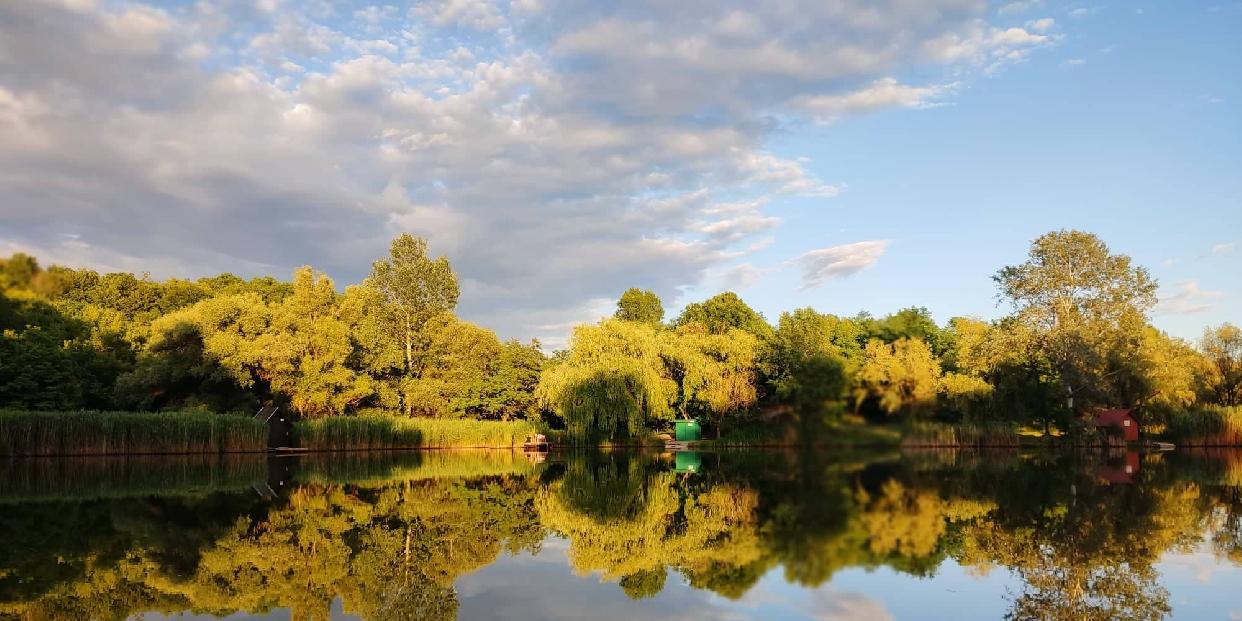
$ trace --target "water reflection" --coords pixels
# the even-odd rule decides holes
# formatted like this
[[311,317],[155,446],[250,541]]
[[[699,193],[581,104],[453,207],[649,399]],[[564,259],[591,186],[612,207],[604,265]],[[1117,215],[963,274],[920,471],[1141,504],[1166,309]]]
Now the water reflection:
[[[239,613],[277,618],[446,619],[479,616],[544,616],[555,609],[600,615],[649,601],[668,617],[682,603],[688,616],[703,616],[708,606],[736,606],[756,617],[810,615],[810,610],[865,610],[877,602],[852,600],[842,585],[904,584],[902,576],[922,578],[918,584],[942,586],[941,602],[983,603],[1013,619],[1161,619],[1192,603],[1173,597],[1160,560],[1229,568],[1242,559],[1242,453],[1112,455],[927,452],[876,456],[746,452],[674,456],[624,452],[555,454],[538,464],[517,453],[439,453],[318,455],[292,460],[238,459],[38,460],[2,462],[0,469],[0,616],[24,619],[126,619],[142,613],[192,613],[209,618]],[[954,596],[955,588],[973,583],[1001,586],[984,594]],[[609,609],[580,607],[585,598],[603,603],[602,588],[616,597]],[[1234,593],[1218,588],[1213,595],[1226,600]]]

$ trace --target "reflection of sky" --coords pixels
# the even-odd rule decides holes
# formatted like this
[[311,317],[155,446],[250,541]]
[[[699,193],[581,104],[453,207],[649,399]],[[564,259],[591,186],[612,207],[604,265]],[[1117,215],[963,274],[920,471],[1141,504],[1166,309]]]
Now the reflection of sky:
[[[837,572],[829,582],[812,589],[786,583],[781,567],[769,572],[739,600],[730,600],[707,591],[692,589],[675,571],[670,573],[664,589],[657,597],[631,601],[616,582],[603,582],[598,575],[577,576],[567,559],[568,541],[549,537],[537,557],[525,552],[515,556],[502,555],[493,564],[458,579],[456,586],[460,603],[459,620],[467,621],[502,618],[511,621],[543,619],[658,620],[718,619],[741,621],[755,619],[802,619],[824,621],[887,621],[896,619],[945,620],[1002,618],[1010,604],[1007,598],[1021,589],[1013,575],[1000,567],[981,577],[949,560],[943,563],[932,578],[919,578],[883,568],[874,570],[850,569]],[[1242,620],[1242,569],[1202,549],[1191,553],[1168,553],[1157,566],[1163,585],[1169,590],[1174,619],[1201,619]],[[291,617],[283,610],[264,615],[238,613],[224,618],[230,621],[285,621]],[[207,621],[215,616],[187,614],[167,616],[147,613],[142,620]],[[345,613],[339,598],[332,605],[331,621],[354,621],[357,617]]]
[[871,571],[856,569],[839,571],[830,582],[812,589],[786,583],[781,567],[769,572],[739,600],[733,601],[710,592],[691,588],[678,574],[672,571],[660,596],[641,600],[630,600],[616,583],[601,582],[598,575],[575,577],[566,557],[567,545],[563,540],[549,539],[537,558],[527,554],[501,558],[489,566],[457,580],[460,620],[493,619],[503,611],[503,618],[517,621],[531,619],[679,620],[684,619],[811,619],[827,621],[922,619],[1000,618],[1008,605],[1003,599],[1008,573],[998,570],[983,578],[971,576],[951,561],[944,564],[933,579],[922,579],[883,569]]
[[1227,560],[1219,560],[1204,546],[1197,551],[1189,554],[1166,554],[1156,567],[1160,574],[1162,583],[1170,593],[1169,602],[1175,619],[1198,620],[1203,619],[1242,620],[1242,569]]

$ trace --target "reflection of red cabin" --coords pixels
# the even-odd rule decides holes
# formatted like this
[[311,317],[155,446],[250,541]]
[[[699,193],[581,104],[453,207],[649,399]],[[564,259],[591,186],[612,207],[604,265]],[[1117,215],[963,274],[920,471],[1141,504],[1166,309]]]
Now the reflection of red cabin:
[[1121,430],[1125,441],[1129,442],[1139,440],[1139,427],[1138,422],[1132,415],[1131,409],[1112,409],[1099,412],[1094,419],[1094,424],[1097,428],[1112,427]]
[[1097,470],[1097,476],[1110,484],[1132,484],[1140,469],[1140,457],[1138,451],[1127,451],[1125,455],[1124,463],[1119,466],[1110,464],[1106,465],[1101,465]]

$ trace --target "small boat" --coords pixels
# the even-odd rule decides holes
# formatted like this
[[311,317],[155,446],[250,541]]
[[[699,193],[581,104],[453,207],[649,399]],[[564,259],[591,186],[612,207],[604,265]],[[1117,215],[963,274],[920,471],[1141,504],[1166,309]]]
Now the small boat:
[[522,446],[523,450],[529,452],[547,452],[551,446],[544,434],[530,434],[526,439]]

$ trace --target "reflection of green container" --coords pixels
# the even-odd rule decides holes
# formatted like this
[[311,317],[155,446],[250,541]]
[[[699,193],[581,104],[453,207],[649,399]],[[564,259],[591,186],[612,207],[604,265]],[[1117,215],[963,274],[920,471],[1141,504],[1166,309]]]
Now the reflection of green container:
[[680,451],[675,454],[675,471],[679,473],[693,473],[698,471],[701,466],[701,459],[698,453],[693,451]]
[[676,441],[696,441],[701,439],[701,429],[697,421],[690,419],[684,419],[682,420],[675,420],[675,435]]

